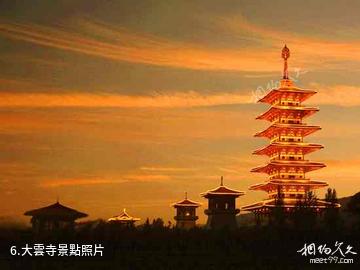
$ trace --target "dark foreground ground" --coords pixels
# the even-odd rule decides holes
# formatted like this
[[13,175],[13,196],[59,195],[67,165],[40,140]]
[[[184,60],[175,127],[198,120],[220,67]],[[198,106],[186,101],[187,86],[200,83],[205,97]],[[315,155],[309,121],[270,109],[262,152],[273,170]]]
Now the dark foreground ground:
[[[2,229],[0,233],[0,270],[15,269],[145,269],[360,269],[360,234],[358,229],[326,231],[320,228],[311,230],[299,230],[287,228],[258,227],[253,226],[231,231],[224,230],[214,232],[201,229],[196,229],[189,231],[180,231],[173,229],[161,228],[123,229],[108,227],[100,227],[93,229],[84,229],[75,233],[54,235],[50,237],[40,236],[35,236],[28,230]],[[10,248],[15,245],[17,249],[27,244],[32,245],[36,243],[49,244],[69,243],[82,244],[100,244],[104,246],[104,256],[86,257],[72,257],[46,256],[42,257],[11,255]],[[322,254],[316,249],[316,255],[302,256],[298,251],[306,244],[315,243],[317,249],[324,244],[334,252],[336,241],[343,242],[341,248],[344,254],[348,245],[354,247],[350,250],[359,254],[346,254],[345,259],[353,259],[353,263],[345,264],[333,263],[313,264],[309,263],[310,258],[342,257],[339,251],[332,255]]]

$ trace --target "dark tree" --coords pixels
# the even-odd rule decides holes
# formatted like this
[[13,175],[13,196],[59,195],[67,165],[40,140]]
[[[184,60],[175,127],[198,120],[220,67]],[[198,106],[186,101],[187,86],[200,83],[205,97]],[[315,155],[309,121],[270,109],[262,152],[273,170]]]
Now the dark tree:
[[152,227],[155,229],[163,229],[164,227],[164,222],[161,218],[157,218],[155,219],[154,219],[152,223]]
[[357,221],[357,225],[360,229],[360,192],[359,192],[352,196],[347,205],[347,211],[353,215],[356,219]]
[[292,218],[296,229],[303,229],[310,230],[314,228],[316,224],[317,220],[317,198],[314,192],[312,191],[307,191],[305,194],[304,198],[299,198],[292,214]]
[[337,229],[340,225],[341,222],[339,213],[338,202],[337,194],[335,189],[328,188],[326,193],[325,196],[325,200],[328,204],[325,210],[324,215],[324,220],[325,224],[328,229],[333,230]]
[[284,226],[285,222],[284,201],[283,196],[283,195],[281,192],[280,185],[277,190],[277,195],[275,201],[275,206],[271,213],[270,219],[275,226],[280,227]]

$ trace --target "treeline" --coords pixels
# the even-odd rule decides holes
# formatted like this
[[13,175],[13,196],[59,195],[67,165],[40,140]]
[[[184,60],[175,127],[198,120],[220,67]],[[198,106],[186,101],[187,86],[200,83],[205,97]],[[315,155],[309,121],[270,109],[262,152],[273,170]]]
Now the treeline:
[[328,231],[351,230],[360,230],[360,192],[351,197],[346,203],[340,207],[339,201],[336,190],[329,188],[325,196],[326,205],[321,207],[321,204],[314,192],[310,191],[305,193],[304,197],[297,200],[295,207],[291,208],[287,208],[282,195],[279,190],[275,202],[275,207],[265,215],[260,216],[257,222],[258,225],[269,226],[274,228],[278,227],[281,229],[285,227],[295,230],[311,230],[320,229]]
[[[255,226],[242,226],[235,230],[224,229],[213,231],[200,227],[189,230],[180,230],[159,218],[151,220],[147,219],[145,223],[138,226],[125,227],[107,223],[99,220],[83,224],[74,232],[60,232],[49,235],[33,235],[30,230],[8,229],[0,231],[0,269],[115,269],[333,269],[339,269],[339,265],[314,266],[309,264],[309,257],[302,256],[298,251],[306,244],[315,243],[317,247],[326,245],[333,248],[336,242],[344,243],[343,249],[348,245],[352,245],[354,251],[360,253],[360,193],[355,194],[341,210],[337,206],[338,200],[335,190],[328,189],[325,200],[330,203],[326,209],[320,213],[316,210],[317,197],[312,193],[308,193],[306,197],[298,203],[293,212],[289,213],[282,206],[281,195],[278,199],[277,205],[271,214],[269,219]],[[18,257],[10,255],[9,250],[12,245],[20,246],[27,244],[41,243],[54,243],[102,244],[104,248],[104,257],[64,258],[50,258]],[[358,257],[352,257],[356,259],[352,266],[356,267],[359,262]],[[352,224],[347,224],[348,218],[352,218]]]

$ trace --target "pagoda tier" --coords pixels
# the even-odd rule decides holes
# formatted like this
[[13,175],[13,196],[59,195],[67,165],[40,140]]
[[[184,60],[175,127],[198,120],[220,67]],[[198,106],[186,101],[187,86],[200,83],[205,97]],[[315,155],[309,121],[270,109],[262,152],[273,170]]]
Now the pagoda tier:
[[312,126],[304,124],[288,124],[274,123],[274,124],[270,126],[265,130],[261,132],[256,133],[254,137],[265,137],[271,139],[278,137],[281,135],[295,135],[299,137],[304,137],[309,135],[316,131],[321,130],[321,127],[317,126]]
[[319,144],[302,143],[280,142],[273,142],[268,145],[260,149],[254,151],[253,154],[260,155],[266,155],[270,157],[274,157],[277,153],[277,156],[280,155],[280,159],[284,153],[284,157],[293,155],[295,157],[293,158],[300,157],[301,158],[302,156],[323,148],[323,146]]
[[[269,198],[271,199],[264,200],[253,204],[247,205],[241,208],[242,210],[247,211],[252,211],[255,213],[267,213],[269,209],[276,207],[276,198]],[[283,207],[288,211],[289,211],[295,207],[296,207],[298,200],[298,198],[285,198]],[[317,204],[312,207],[319,209],[318,210],[326,208],[332,205],[331,204],[331,203],[325,201],[319,200],[317,200]],[[340,207],[339,203],[335,206]]]
[[276,194],[277,194],[279,185],[281,187],[285,186],[289,187],[288,191],[293,191],[304,190],[308,188],[308,187],[312,187],[312,189],[326,187],[328,183],[321,181],[313,181],[308,179],[300,180],[290,180],[274,179],[270,180],[272,181],[268,181],[263,183],[257,184],[250,186],[249,190],[263,190],[268,192],[268,193],[272,192]]
[[277,172],[281,173],[282,171],[287,172],[304,172],[304,173],[319,169],[325,167],[326,167],[326,165],[322,163],[314,162],[310,162],[306,160],[294,161],[281,161],[275,160],[270,162],[264,166],[260,166],[252,169],[251,172],[255,172],[271,174],[275,172]]
[[269,110],[264,113],[256,118],[257,119],[266,120],[272,122],[281,123],[296,124],[300,124],[302,119],[312,115],[318,111],[320,110],[318,108],[298,106],[279,106],[275,105],[277,106],[272,106]]
[[[268,193],[268,199],[261,202],[242,207],[242,209],[256,212],[265,211],[269,208],[274,206],[276,198],[280,196],[284,201],[284,207],[294,207],[299,200],[305,199],[306,192],[327,186],[327,182],[317,181],[313,181],[306,177],[306,173],[325,167],[323,163],[310,161],[304,157],[310,153],[322,149],[323,145],[304,142],[305,137],[321,129],[319,126],[314,126],[303,123],[303,119],[312,115],[320,110],[314,107],[306,107],[301,103],[316,93],[314,90],[302,89],[295,87],[288,76],[287,61],[290,55],[289,49],[285,46],[282,52],[282,56],[284,60],[284,73],[279,88],[273,89],[266,95],[257,102],[270,103],[270,108],[264,113],[255,118],[272,122],[268,128],[261,132],[256,133],[254,137],[264,137],[269,139],[270,143],[266,146],[253,152],[253,154],[260,155],[265,155],[269,157],[269,162],[265,165],[254,168],[251,172],[265,173],[268,174],[268,180],[262,183],[251,186],[250,190],[262,190]],[[329,204],[325,202],[319,201],[316,207],[322,208]]]
[[295,87],[293,85],[292,81],[288,79],[281,80],[281,84],[280,88],[274,89],[258,101],[258,102],[267,103],[273,105],[277,104],[284,105],[299,105],[299,104],[307,99],[317,93],[316,91],[312,90],[308,90]]

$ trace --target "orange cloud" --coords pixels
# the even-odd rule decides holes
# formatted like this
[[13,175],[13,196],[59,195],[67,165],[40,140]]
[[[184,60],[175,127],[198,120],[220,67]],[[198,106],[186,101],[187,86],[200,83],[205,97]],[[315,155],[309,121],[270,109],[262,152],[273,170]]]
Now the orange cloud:
[[179,172],[194,171],[198,169],[193,168],[183,168],[165,167],[141,167],[140,170],[149,171],[156,171],[173,172]]
[[61,179],[45,180],[40,183],[40,187],[46,188],[50,188],[70,186],[80,186],[99,185],[114,184],[118,184],[130,181],[161,181],[170,180],[170,177],[166,175],[161,175],[155,174],[157,175],[141,174],[130,174],[128,175],[118,176],[118,180],[111,178],[112,179],[94,178],[81,178]]
[[360,91],[359,87],[352,86],[346,85],[342,85],[326,86],[313,83],[312,86],[313,88],[318,89],[318,94],[314,96],[310,101],[309,99],[309,104],[313,103],[314,104],[326,104],[342,106],[346,107],[351,106],[360,106]]
[[175,108],[201,106],[209,106],[225,104],[251,103],[250,90],[249,95],[239,94],[234,94],[202,95],[192,91],[185,93],[177,93],[170,95],[140,96],[131,96],[111,94],[106,94],[102,95],[98,94],[51,94],[35,93],[31,94],[23,93],[4,93],[0,94],[0,107],[76,107],[113,107],[136,108],[144,108],[148,107],[161,108]]
[[263,52],[246,50],[212,49],[201,47],[194,44],[173,41],[146,34],[133,33],[123,28],[116,29],[112,29],[108,26],[89,22],[85,23],[86,29],[90,28],[97,32],[94,33],[103,37],[99,39],[93,38],[86,34],[82,34],[71,31],[59,30],[59,28],[49,27],[31,24],[11,23],[4,22],[0,24],[0,34],[6,37],[45,46],[119,61],[186,68],[194,69],[217,70],[262,71],[273,71],[277,69],[270,63],[264,65],[259,63],[258,58],[266,59],[275,64],[279,57],[267,57],[270,52]]
[[[345,60],[360,61],[360,41],[335,41],[332,39],[318,38],[306,36],[305,35],[276,30],[268,27],[254,24],[250,22],[245,18],[241,16],[234,17],[228,17],[224,18],[220,17],[214,18],[215,22],[226,30],[230,31],[234,35],[248,36],[250,40],[253,39],[265,46],[274,48],[278,48],[286,43],[294,53],[291,55],[291,59],[296,59],[295,63],[306,65],[310,68],[324,68],[325,66],[324,61],[331,59],[332,60]],[[260,63],[267,64],[270,59],[261,57],[264,55],[259,55]],[[281,54],[276,54],[275,59],[279,58]],[[255,48],[259,51],[262,51],[262,48]]]
[[109,184],[114,184],[123,182],[125,181],[117,181],[106,179],[63,179],[59,180],[50,180],[44,181],[40,183],[40,187],[47,188],[51,188],[69,186],[86,186],[90,185]]
[[124,179],[136,181],[166,181],[171,179],[171,177],[167,175],[155,174],[131,174],[123,176]]
[[89,20],[79,19],[76,26],[78,31],[66,30],[66,27],[52,27],[34,24],[0,22],[0,35],[10,38],[24,41],[40,45],[118,61],[204,70],[223,70],[261,72],[278,71],[281,65],[278,49],[286,42],[292,51],[297,52],[291,56],[295,63],[313,68],[324,68],[326,60],[347,60],[360,61],[360,41],[336,41],[327,39],[315,38],[272,29],[251,23],[242,17],[237,16],[236,18],[215,18],[215,23],[234,36],[240,35],[251,40],[257,41],[262,47],[257,46],[251,47],[239,47],[239,49],[211,48],[191,43],[175,41],[144,33],[131,32],[127,29]]

